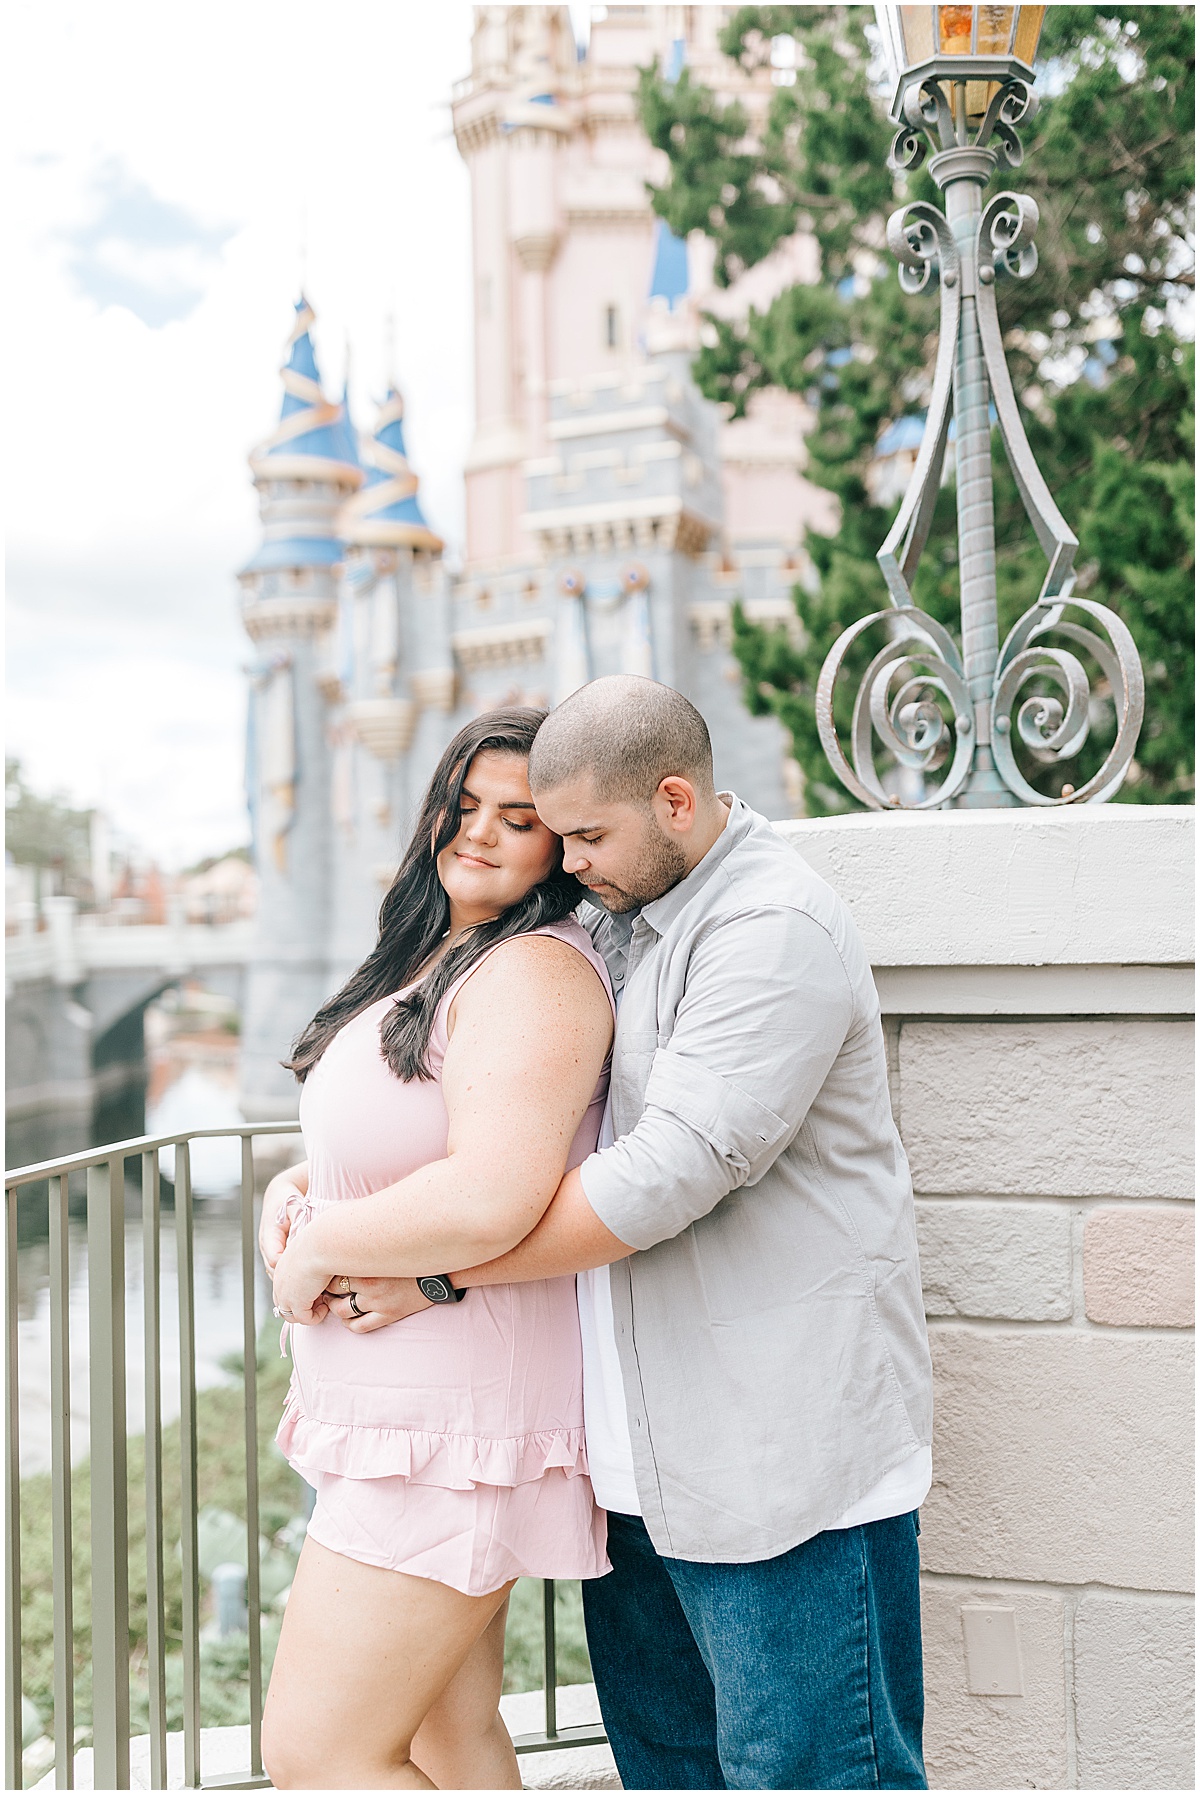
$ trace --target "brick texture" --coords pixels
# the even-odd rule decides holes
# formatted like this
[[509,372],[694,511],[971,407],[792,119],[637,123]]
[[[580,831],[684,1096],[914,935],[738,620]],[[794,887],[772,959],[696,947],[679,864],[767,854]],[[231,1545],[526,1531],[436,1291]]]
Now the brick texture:
[[1195,1318],[1195,1283],[1194,1215],[1190,1208],[1178,1210],[1103,1208],[1090,1213],[1084,1235],[1084,1285],[1086,1313],[1092,1321],[1117,1326],[1193,1327]]
[[1002,1602],[1016,1610],[1024,1693],[1021,1697],[984,1697],[968,1694],[961,1616],[962,1603],[981,1599],[973,1587],[926,1577],[921,1588],[926,1699],[925,1754],[931,1788],[1062,1788],[1067,1779],[1063,1598],[1057,1594],[1023,1591],[1003,1593]]
[[1194,1741],[1194,1603],[1164,1602],[1129,1596],[1088,1594],[1081,1599],[1073,1628],[1078,1782],[1085,1789],[1191,1789],[1195,1787]]
[[1193,1365],[1190,1339],[1113,1337],[1098,1330],[1000,1330],[953,1323],[930,1328],[935,1372],[934,1484],[922,1512],[923,1561],[929,1569],[956,1575],[1191,1592],[1193,1519],[1192,1505]]
[[900,1035],[900,1103],[903,1133],[917,1192],[1072,1196],[1191,1197],[1193,1190],[1192,1090],[1192,1027],[1178,1021],[1054,1021],[1011,1023],[903,1023]]
[[927,1315],[943,1317],[987,1317],[1020,1320],[1062,1320],[1071,1316],[1071,1215],[1064,1206],[1027,1203],[917,1201],[917,1217],[921,1271]]

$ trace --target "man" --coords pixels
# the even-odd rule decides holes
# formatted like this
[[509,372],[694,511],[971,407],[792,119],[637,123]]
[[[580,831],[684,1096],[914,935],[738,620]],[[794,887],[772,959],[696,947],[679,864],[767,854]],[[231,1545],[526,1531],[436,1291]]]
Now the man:
[[[890,1110],[877,993],[851,917],[833,891],[736,797],[715,792],[708,732],[698,712],[674,690],[622,676],[590,683],[550,713],[536,740],[528,774],[539,814],[564,839],[564,862],[607,913],[595,931],[620,993],[606,1145],[564,1179],[549,1210],[525,1242],[494,1263],[453,1274],[459,1286],[579,1273],[588,1450],[596,1496],[608,1510],[611,1575],[584,1586],[588,1639],[603,1715],[626,1788],[924,1788],[916,1510],[930,1487],[931,1387],[909,1173]],[[358,1301],[392,1320],[415,1304],[373,1280]]]

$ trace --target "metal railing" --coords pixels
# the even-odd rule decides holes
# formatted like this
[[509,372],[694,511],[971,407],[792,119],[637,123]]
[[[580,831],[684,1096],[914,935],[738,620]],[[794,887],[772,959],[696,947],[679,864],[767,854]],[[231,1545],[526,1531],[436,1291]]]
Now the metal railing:
[[[48,1203],[50,1362],[50,1514],[53,1603],[53,1727],[55,1787],[73,1788],[75,1747],[72,1488],[69,1188],[72,1173],[86,1173],[90,1416],[91,1649],[95,1789],[130,1787],[130,1640],[126,1366],[126,1163],[140,1160],[143,1279],[147,1645],[150,1787],[167,1788],[167,1664],[161,1332],[162,1150],[174,1149],[174,1216],[178,1293],[184,1787],[258,1790],[270,1787],[261,1758],[262,1676],[258,1458],[255,1180],[253,1138],[297,1133],[294,1121],[197,1130],[125,1141],[6,1172],[5,1391],[5,1787],[23,1785],[21,1515],[17,1242],[19,1193]],[[200,1588],[194,1218],[190,1149],[193,1140],[234,1137],[241,1140],[240,1225],[250,1737],[249,1763],[243,1772],[201,1778]],[[543,1609],[545,1730],[515,1738],[518,1753],[604,1743],[600,1725],[558,1727],[554,1582],[545,1580]]]

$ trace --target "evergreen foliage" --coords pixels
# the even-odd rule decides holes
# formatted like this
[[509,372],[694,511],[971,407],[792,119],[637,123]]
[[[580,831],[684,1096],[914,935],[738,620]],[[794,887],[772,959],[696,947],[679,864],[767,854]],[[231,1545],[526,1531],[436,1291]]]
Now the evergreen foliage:
[[[1078,590],[1116,609],[1133,632],[1147,675],[1147,712],[1136,760],[1120,796],[1127,801],[1191,802],[1193,774],[1194,350],[1184,333],[1192,274],[1194,15],[1190,6],[1048,8],[1039,56],[1039,115],[1019,128],[1026,162],[1002,183],[1034,196],[1040,211],[1038,273],[997,290],[1006,349],[1032,449],[1065,517],[1080,538]],[[790,35],[798,45],[795,83],[774,87],[763,128],[754,135],[745,109],[692,82],[686,67],[673,85],[654,67],[642,73],[639,101],[646,132],[670,160],[669,180],[651,196],[656,210],[678,234],[700,230],[714,242],[716,284],[727,286],[798,228],[812,231],[820,250],[820,282],[789,287],[738,325],[710,316],[694,372],[703,391],[740,417],[757,390],[773,386],[804,395],[814,412],[805,474],[840,500],[840,529],[830,538],[808,531],[806,545],[820,581],[816,594],[794,589],[807,640],[795,649],[781,632],[752,625],[735,606],[735,646],[751,711],[777,714],[792,733],[811,815],[852,806],[832,777],[817,738],[812,699],[822,662],[841,630],[888,599],[874,558],[896,509],[872,504],[867,471],[888,422],[923,412],[930,386],[937,325],[937,297],[902,295],[882,240],[885,217],[904,198],[941,201],[926,169],[894,178],[886,161],[892,134],[872,57],[867,6],[757,6],[738,8],[723,29],[722,51],[749,72],[770,62],[772,39]],[[1045,568],[996,434],[994,444],[1000,639],[1037,596]],[[958,631],[957,548],[952,484],[943,489],[914,589],[919,606]],[[1084,780],[1097,756],[1085,767],[1065,764],[1033,778],[1046,792]]]
[[91,810],[72,807],[61,793],[46,797],[33,791],[24,778],[19,758],[6,757],[5,848],[16,864],[56,870],[69,890],[90,878],[90,840]]

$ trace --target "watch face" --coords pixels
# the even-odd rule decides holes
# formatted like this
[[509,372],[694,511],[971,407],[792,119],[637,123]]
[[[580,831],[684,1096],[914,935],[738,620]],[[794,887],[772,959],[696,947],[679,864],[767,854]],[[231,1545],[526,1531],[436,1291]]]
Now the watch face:
[[422,1293],[429,1300],[434,1302],[447,1300],[447,1291],[443,1279],[437,1276],[418,1278],[418,1286]]

